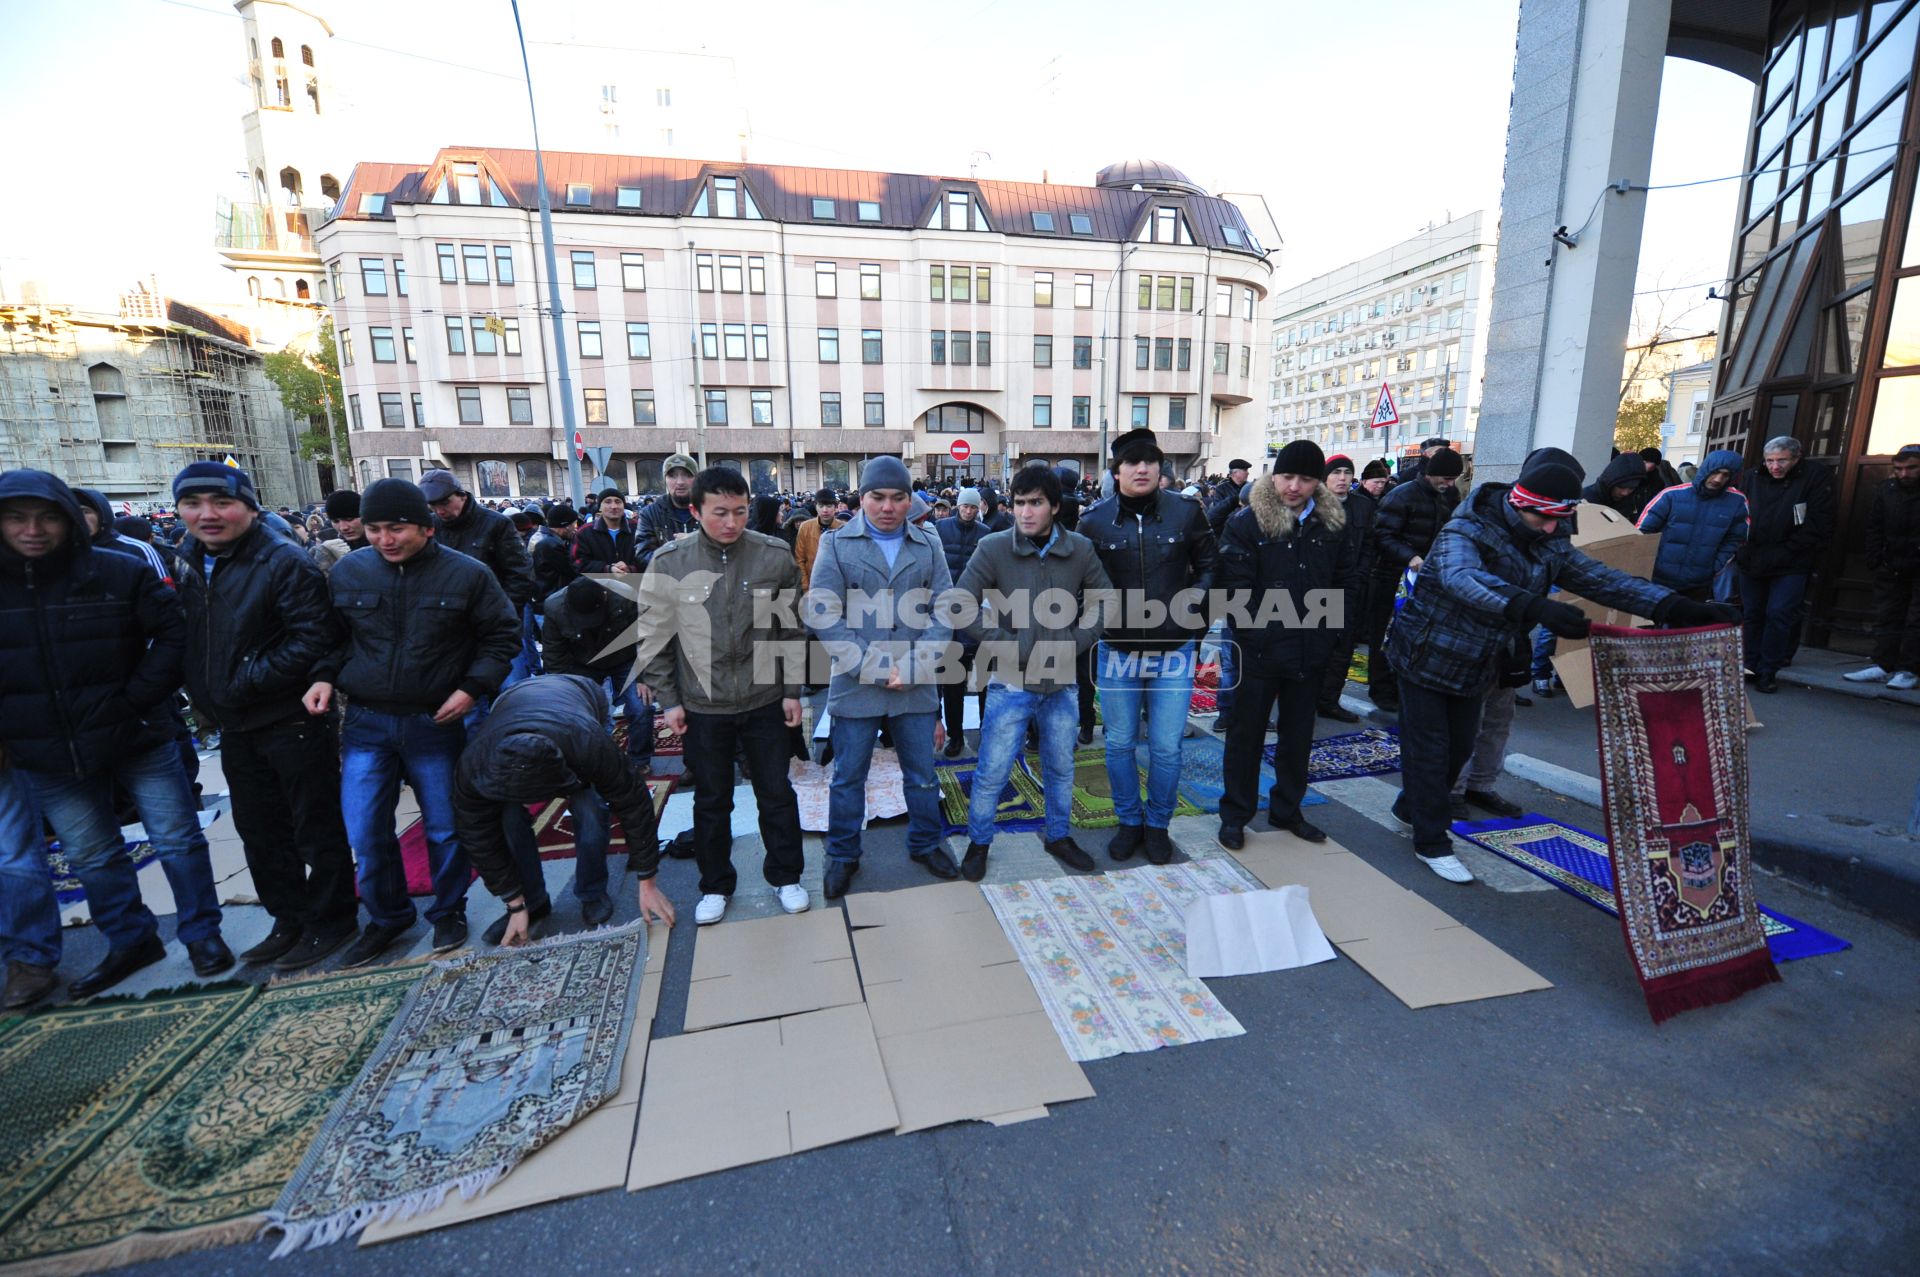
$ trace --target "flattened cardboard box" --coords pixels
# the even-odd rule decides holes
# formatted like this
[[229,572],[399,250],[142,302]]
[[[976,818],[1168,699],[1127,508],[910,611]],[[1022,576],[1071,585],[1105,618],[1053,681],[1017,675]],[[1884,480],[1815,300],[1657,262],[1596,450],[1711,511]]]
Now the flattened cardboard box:
[[686,1032],[789,1015],[860,1002],[862,993],[841,911],[826,909],[700,928],[697,936],[684,1025]]
[[652,1047],[627,1182],[630,1191],[792,1154],[896,1128],[899,1120],[866,1006],[857,1003],[786,1017],[723,1027],[664,1039]]
[[1235,857],[1272,889],[1295,883],[1307,886],[1313,911],[1328,939],[1411,1009],[1551,988],[1551,983],[1413,892],[1408,891],[1334,841],[1310,845],[1286,833],[1248,833],[1248,847]]

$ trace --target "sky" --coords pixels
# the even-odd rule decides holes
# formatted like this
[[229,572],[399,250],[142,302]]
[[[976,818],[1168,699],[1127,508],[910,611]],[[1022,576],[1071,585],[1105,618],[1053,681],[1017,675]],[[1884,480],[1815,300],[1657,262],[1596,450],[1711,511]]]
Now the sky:
[[[1513,0],[1372,0],[1361,6],[1218,0],[1192,7],[1130,0],[960,0],[943,6],[852,0],[661,7],[588,0],[526,0],[522,13],[536,52],[567,44],[696,51],[733,58],[759,162],[910,171],[1085,183],[1106,163],[1145,156],[1175,165],[1212,193],[1231,193],[1269,248],[1280,234],[1276,288],[1289,286],[1376,251],[1448,216],[1498,207],[1517,14]],[[216,197],[246,199],[240,118],[248,107],[241,19],[224,0],[0,0],[0,135],[12,172],[37,175],[0,200],[0,297],[15,299],[31,279],[48,299],[101,307],[151,273],[170,296],[218,301],[239,295],[211,248]],[[360,159],[426,161],[443,145],[530,146],[526,97],[508,0],[307,0],[336,33],[325,48],[342,176]],[[1719,317],[1704,292],[1724,277],[1737,182],[1649,193],[1638,320],[1706,331]],[[1655,185],[1737,173],[1752,88],[1730,74],[1669,58],[1652,174]],[[567,121],[545,120],[550,142]]]

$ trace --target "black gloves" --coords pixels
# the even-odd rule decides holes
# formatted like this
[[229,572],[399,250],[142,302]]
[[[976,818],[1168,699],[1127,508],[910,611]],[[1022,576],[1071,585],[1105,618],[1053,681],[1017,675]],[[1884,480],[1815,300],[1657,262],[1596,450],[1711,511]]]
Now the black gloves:
[[1741,610],[1730,604],[1710,602],[1697,602],[1678,594],[1671,594],[1654,608],[1653,619],[1657,624],[1678,627],[1694,627],[1738,623],[1744,618]]
[[1544,626],[1553,634],[1561,638],[1578,639],[1587,637],[1591,628],[1591,620],[1583,611],[1572,605],[1545,599],[1540,599],[1539,614],[1529,620]]

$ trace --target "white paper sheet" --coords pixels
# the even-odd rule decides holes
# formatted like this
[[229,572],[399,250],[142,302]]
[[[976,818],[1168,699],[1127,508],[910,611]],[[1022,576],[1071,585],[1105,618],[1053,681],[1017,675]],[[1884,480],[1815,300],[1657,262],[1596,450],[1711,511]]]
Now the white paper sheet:
[[1185,911],[1187,974],[1201,978],[1277,971],[1332,960],[1336,954],[1313,915],[1306,886],[1289,885],[1274,890],[1205,896],[1195,902]]

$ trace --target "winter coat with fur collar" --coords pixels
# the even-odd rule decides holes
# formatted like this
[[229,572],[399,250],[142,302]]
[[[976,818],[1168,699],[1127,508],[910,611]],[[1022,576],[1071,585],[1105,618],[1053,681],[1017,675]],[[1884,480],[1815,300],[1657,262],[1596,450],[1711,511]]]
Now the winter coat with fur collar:
[[[1304,518],[1284,504],[1269,478],[1255,483],[1249,506],[1228,519],[1214,585],[1221,590],[1250,592],[1245,611],[1255,622],[1243,627],[1236,620],[1235,635],[1248,669],[1266,678],[1318,679],[1343,630],[1357,619],[1344,617],[1346,592],[1358,584],[1359,542],[1340,500],[1320,484]],[[1268,599],[1277,591],[1290,597],[1285,601]],[[1309,598],[1310,590],[1332,593]],[[1262,621],[1263,604],[1269,615]]]

